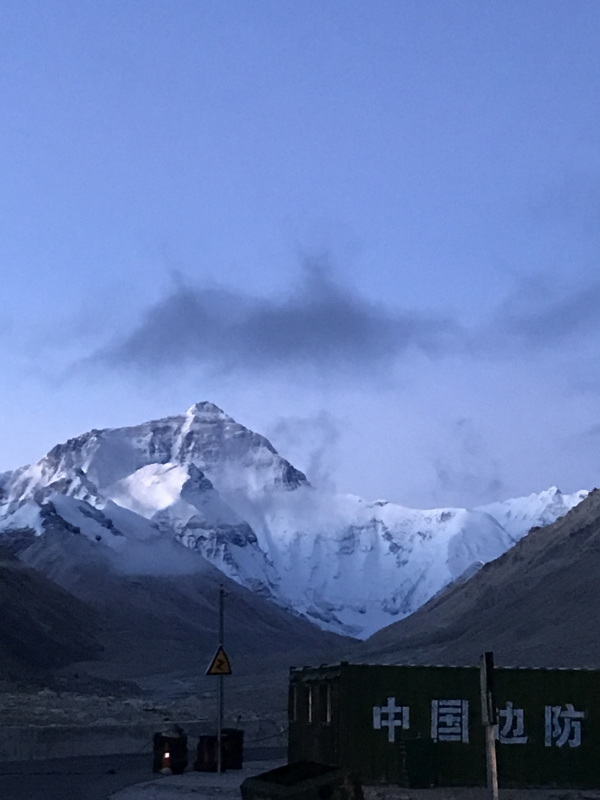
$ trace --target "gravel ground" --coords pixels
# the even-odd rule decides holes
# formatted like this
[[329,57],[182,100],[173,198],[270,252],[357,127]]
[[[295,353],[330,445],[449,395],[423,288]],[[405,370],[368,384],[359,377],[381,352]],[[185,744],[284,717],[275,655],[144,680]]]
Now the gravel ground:
[[[0,726],[44,726],[75,725],[85,727],[104,725],[133,725],[142,724],[155,725],[158,731],[167,723],[179,723],[185,730],[187,721],[194,721],[192,733],[205,732],[209,733],[216,732],[216,704],[213,692],[198,696],[194,695],[172,698],[111,696],[70,692],[59,692],[48,689],[38,691],[0,692]],[[236,703],[233,698],[226,706],[225,721],[227,727],[243,727],[246,733],[246,741],[274,746],[286,744],[287,739],[287,720],[285,711],[269,709],[262,713],[252,712],[248,703]]]
[[[152,772],[152,754],[150,751],[135,755],[85,757],[28,762],[0,762],[0,800],[105,800],[126,787],[153,782],[156,776]],[[264,764],[281,763],[265,760],[283,756],[280,748],[250,748],[247,754],[249,762],[259,762],[254,771],[263,771]],[[235,782],[238,773],[229,773],[227,780]],[[161,779],[162,786],[168,786],[168,778]],[[195,775],[202,779],[202,774],[189,772],[185,775]],[[254,769],[250,763],[248,770]]]
[[[111,796],[110,800],[205,800],[221,800],[240,797],[239,787],[243,779],[279,765],[284,762],[267,762],[248,765],[243,772],[227,773],[222,776],[200,773],[187,773],[181,776],[170,776],[124,789]],[[364,787],[364,800],[490,800],[490,794],[485,788],[441,788],[417,790],[394,787]],[[600,800],[600,790],[580,790],[546,789],[529,790],[515,789],[501,789],[499,795],[500,800]]]
[[257,761],[245,764],[244,769],[227,772],[221,775],[213,773],[208,773],[189,771],[182,775],[172,776],[164,776],[157,779],[121,790],[110,796],[110,800],[168,800],[173,797],[179,800],[200,800],[200,798],[211,798],[215,800],[240,797],[240,785],[245,778],[273,769],[284,764],[283,760],[275,761]]
[[3,725],[47,725],[66,724],[70,725],[105,724],[129,724],[155,722],[160,725],[164,720],[179,719],[209,719],[201,698],[189,698],[185,701],[157,702],[150,698],[136,697],[131,698],[60,692],[44,689],[37,692],[27,693],[0,693],[0,717]]

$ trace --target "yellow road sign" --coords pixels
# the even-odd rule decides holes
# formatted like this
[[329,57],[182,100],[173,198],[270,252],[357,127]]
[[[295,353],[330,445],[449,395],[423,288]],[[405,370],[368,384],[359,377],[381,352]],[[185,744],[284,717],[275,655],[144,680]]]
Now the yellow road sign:
[[206,672],[206,675],[232,675],[231,665],[228,657],[226,654],[222,645],[220,645],[211,663]]

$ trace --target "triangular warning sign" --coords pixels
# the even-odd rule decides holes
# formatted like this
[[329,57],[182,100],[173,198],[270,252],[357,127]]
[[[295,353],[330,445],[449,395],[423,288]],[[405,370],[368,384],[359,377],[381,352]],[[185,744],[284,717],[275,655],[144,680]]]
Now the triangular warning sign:
[[205,674],[208,675],[232,675],[231,665],[228,657],[226,654],[222,645],[220,645],[212,661]]

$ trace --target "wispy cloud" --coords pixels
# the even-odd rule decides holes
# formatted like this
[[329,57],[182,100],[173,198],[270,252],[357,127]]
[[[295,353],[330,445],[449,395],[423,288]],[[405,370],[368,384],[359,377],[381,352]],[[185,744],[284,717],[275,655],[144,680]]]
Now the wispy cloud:
[[469,331],[464,339],[469,353],[474,359],[501,360],[520,358],[536,358],[542,355],[567,354],[573,359],[577,358],[575,346],[597,341],[600,334],[600,282],[594,281],[583,282],[575,287],[559,285],[540,274],[521,279],[509,296],[490,310],[489,321]]
[[581,435],[587,439],[592,439],[597,441],[600,437],[600,424],[595,424],[586,429]]
[[497,499],[504,491],[504,483],[500,476],[500,467],[487,450],[482,436],[473,420],[464,417],[451,422],[450,431],[453,446],[449,453],[437,458],[433,464],[437,480],[436,493],[439,497],[470,497],[473,504],[483,504]]
[[322,409],[318,414],[303,417],[293,416],[281,417],[273,424],[268,432],[268,437],[274,441],[279,452],[287,453],[292,462],[301,468],[312,484],[321,488],[335,488],[331,483],[331,476],[334,471],[337,448],[342,434],[340,424],[329,411]]
[[504,303],[498,315],[497,332],[529,347],[543,348],[550,347],[600,332],[600,281],[566,292],[560,296],[545,297],[530,283],[527,302],[520,301],[520,308],[512,308],[509,303]]

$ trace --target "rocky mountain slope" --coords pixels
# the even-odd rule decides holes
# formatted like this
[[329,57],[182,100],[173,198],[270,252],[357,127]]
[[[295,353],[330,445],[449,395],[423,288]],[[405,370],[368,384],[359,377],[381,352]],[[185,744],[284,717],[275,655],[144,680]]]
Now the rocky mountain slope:
[[535,529],[504,555],[485,566],[465,584],[450,587],[410,617],[381,630],[360,646],[356,658],[381,662],[475,664],[482,651],[493,649],[497,663],[506,665],[565,666],[586,666],[600,668],[600,632],[597,622],[600,617],[600,490],[596,489],[566,515],[547,527]]
[[[392,621],[411,614],[448,584],[504,553],[534,525],[551,522],[579,502],[586,492],[563,496],[555,487],[542,493],[476,509],[413,510],[384,501],[369,502],[355,496],[334,494],[311,486],[305,475],[280,456],[265,438],[241,426],[212,403],[196,403],[187,413],[127,428],[94,430],[55,447],[37,463],[0,476],[0,530],[13,541],[28,540],[30,561],[60,583],[66,559],[52,555],[57,534],[65,531],[80,535],[69,539],[69,554],[84,566],[92,557],[122,573],[155,576],[187,573],[200,556],[239,584],[330,631],[364,637]],[[71,580],[86,585],[82,570],[71,570]]]
[[[30,653],[30,660],[38,659],[40,668],[50,669],[74,662],[87,662],[74,669],[106,680],[140,679],[173,673],[202,676],[218,645],[218,608],[220,587],[225,590],[227,652],[238,674],[249,674],[267,663],[273,669],[308,658],[332,658],[348,647],[348,639],[323,631],[228,578],[196,552],[188,552],[174,540],[130,541],[117,552],[84,534],[57,514],[52,516],[52,529],[40,536],[22,530],[17,538],[4,537],[18,557],[10,559],[17,569],[53,591],[64,603],[58,608],[56,602],[45,610],[40,626],[50,617],[58,643],[53,659],[42,646],[38,654]],[[32,611],[47,600],[37,591],[21,591],[19,604],[13,599],[14,611],[3,618],[4,645],[8,640],[5,629],[11,629],[16,614],[31,622]],[[36,639],[31,636],[31,647],[36,648]],[[163,572],[155,568],[159,558]]]

